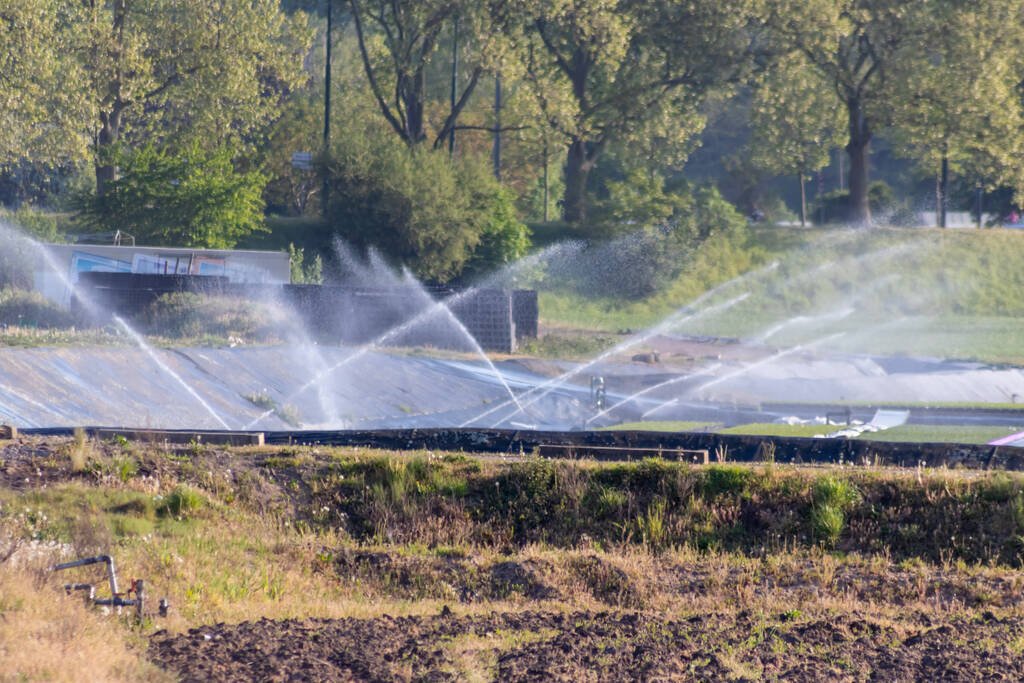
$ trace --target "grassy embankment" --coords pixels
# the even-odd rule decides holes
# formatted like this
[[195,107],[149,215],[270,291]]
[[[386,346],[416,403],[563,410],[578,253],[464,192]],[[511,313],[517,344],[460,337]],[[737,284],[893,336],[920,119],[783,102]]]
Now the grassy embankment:
[[843,337],[830,341],[828,348],[871,353],[973,359],[996,363],[1024,364],[1024,350],[1018,342],[1024,332],[1024,275],[1018,266],[1024,256],[1024,233],[1007,230],[878,229],[866,231],[764,227],[732,239],[711,238],[697,253],[684,275],[659,292],[641,301],[588,297],[554,279],[541,284],[540,309],[543,323],[557,331],[538,345],[572,357],[574,348],[565,339],[584,347],[580,357],[593,350],[563,330],[588,330],[609,346],[618,332],[649,327],[717,285],[776,261],[775,269],[726,288],[714,303],[746,293],[747,299],[724,312],[693,320],[674,331],[695,334],[752,337],[796,316],[812,317],[850,307],[852,311],[843,319],[792,324],[771,337],[771,343],[786,346],[845,332]]
[[[169,449],[156,444],[98,443],[81,440],[27,440],[0,451],[0,558],[14,552],[0,567],[0,655],[5,673],[20,679],[74,679],[86,668],[98,678],[149,679],[161,677],[146,660],[145,640],[157,627],[178,631],[210,623],[272,618],[436,614],[445,604],[459,614],[530,610],[639,611],[678,619],[697,614],[742,614],[756,622],[755,632],[777,633],[781,649],[792,648],[785,635],[815,620],[851,616],[908,634],[910,619],[936,625],[982,613],[1020,616],[1024,585],[1024,477],[1011,473],[799,469],[771,464],[693,466],[654,460],[623,465],[535,460],[506,463],[441,453],[398,454],[358,449],[295,448]],[[57,551],[74,558],[108,551],[116,557],[123,577],[145,577],[152,597],[168,595],[172,616],[135,628],[127,617],[102,617],[58,590],[63,581],[100,581],[100,569],[79,569],[55,578],[42,570]],[[502,649],[547,636],[517,632],[479,639],[457,658],[456,676],[488,677]],[[758,666],[744,659],[754,642],[726,647],[739,672]],[[1024,651],[1024,637],[976,646]]]

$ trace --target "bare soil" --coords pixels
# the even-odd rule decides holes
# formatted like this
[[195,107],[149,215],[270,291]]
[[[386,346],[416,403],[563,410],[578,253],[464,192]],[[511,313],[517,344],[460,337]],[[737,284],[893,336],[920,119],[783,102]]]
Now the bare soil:
[[[151,638],[150,658],[189,681],[224,680],[455,680],[461,678],[464,655],[470,649],[476,662],[488,660],[487,672],[496,680],[595,680],[608,681],[685,679],[722,680],[784,679],[789,681],[852,680],[1021,680],[1024,676],[1024,658],[1006,646],[1021,637],[1021,618],[999,619],[989,613],[971,620],[954,620],[935,627],[923,615],[892,626],[856,614],[804,622],[784,614],[764,620],[747,613],[700,615],[678,620],[666,620],[638,612],[497,613],[481,616],[458,616],[446,607],[437,616],[363,619],[259,621],[201,627],[176,636],[159,631]],[[482,639],[483,644],[468,649],[467,644]]]

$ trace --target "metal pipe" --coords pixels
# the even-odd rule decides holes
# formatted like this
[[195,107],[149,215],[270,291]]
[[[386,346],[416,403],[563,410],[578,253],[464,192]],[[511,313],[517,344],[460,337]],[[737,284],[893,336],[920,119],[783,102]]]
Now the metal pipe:
[[109,581],[112,596],[116,597],[119,592],[117,576],[114,560],[110,555],[95,556],[52,566],[51,571],[55,571],[94,564],[103,563],[107,564]]

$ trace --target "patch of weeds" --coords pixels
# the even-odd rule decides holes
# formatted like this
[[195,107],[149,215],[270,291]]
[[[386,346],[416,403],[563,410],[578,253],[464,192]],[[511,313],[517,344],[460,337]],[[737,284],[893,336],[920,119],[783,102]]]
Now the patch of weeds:
[[1001,472],[993,475],[985,480],[980,487],[980,493],[983,499],[992,502],[1003,502],[1011,500],[1016,497],[1021,493],[1021,482],[1019,478],[1010,475],[1006,473]]
[[610,605],[621,607],[640,608],[644,607],[644,600],[625,571],[611,563],[595,555],[573,558],[568,565],[571,572],[580,579],[595,598]]
[[154,525],[153,521],[142,517],[138,517],[122,515],[116,515],[111,518],[111,529],[114,534],[119,537],[142,536],[150,534],[154,531]]
[[750,470],[737,466],[726,466],[716,465],[705,468],[704,473],[703,489],[704,493],[711,497],[736,493],[743,491],[751,477]]
[[845,512],[862,498],[857,488],[851,481],[831,476],[816,479],[812,488],[812,496],[814,503],[811,509],[811,525],[814,536],[829,546],[834,546],[841,535],[845,524]]
[[297,428],[301,428],[302,426],[297,409],[293,406],[280,404],[270,396],[264,393],[252,393],[254,394],[242,395],[242,398],[248,401],[254,406],[263,410],[271,412],[288,425]]
[[601,491],[596,500],[597,512],[599,516],[604,518],[617,517],[625,506],[628,500],[626,494],[616,489],[602,487]]
[[812,506],[811,515],[811,525],[814,536],[830,546],[834,546],[841,534],[845,523],[845,516],[841,509],[833,505],[824,504]]
[[73,472],[83,472],[89,467],[90,460],[94,459],[95,455],[93,448],[84,429],[80,427],[74,429],[72,442],[67,446],[67,452],[70,462],[71,468]]
[[665,501],[656,501],[650,505],[645,513],[637,516],[637,531],[644,545],[653,550],[661,550],[667,545],[668,533],[665,517]]
[[832,476],[818,478],[814,483],[812,493],[815,504],[836,506],[840,509],[846,509],[860,501],[860,492],[854,484],[848,480]]
[[260,466],[271,469],[289,469],[299,467],[303,460],[296,456],[285,456],[269,456],[259,463]]
[[119,478],[122,482],[127,482],[138,474],[139,468],[139,463],[135,458],[130,456],[120,458],[114,461],[113,466]]
[[156,509],[157,514],[164,517],[185,518],[197,511],[203,506],[204,498],[199,492],[187,486],[179,486],[162,498]]

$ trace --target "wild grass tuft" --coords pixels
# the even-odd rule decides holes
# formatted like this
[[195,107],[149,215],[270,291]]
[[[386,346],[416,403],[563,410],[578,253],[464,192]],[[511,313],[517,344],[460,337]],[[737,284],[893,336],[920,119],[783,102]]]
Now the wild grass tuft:
[[93,448],[88,438],[86,431],[82,427],[74,428],[73,436],[73,440],[68,444],[67,449],[68,456],[70,460],[72,472],[82,472],[86,470],[91,459],[95,456]]
[[190,486],[184,485],[179,485],[162,499],[156,509],[157,513],[162,516],[178,518],[186,518],[203,507],[205,500],[203,495]]

